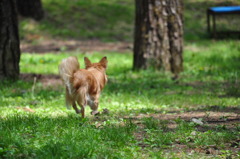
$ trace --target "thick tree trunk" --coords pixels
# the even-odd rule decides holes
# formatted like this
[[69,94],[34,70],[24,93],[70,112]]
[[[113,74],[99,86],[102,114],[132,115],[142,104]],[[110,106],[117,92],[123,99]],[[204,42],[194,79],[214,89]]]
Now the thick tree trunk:
[[170,62],[169,41],[168,37],[167,18],[167,12],[166,7],[167,3],[163,0],[155,0],[157,1],[149,0],[136,0],[136,13],[135,30],[134,53],[134,69],[144,69],[152,67],[158,69],[162,67],[166,70],[170,70]]
[[5,78],[17,78],[19,74],[19,67],[20,53],[19,42],[18,27],[17,14],[15,6],[15,1],[13,0],[0,0],[0,79]]
[[171,71],[177,76],[182,70],[183,72],[183,60],[182,56],[183,48],[183,4],[182,0],[170,0],[166,1],[168,2],[168,30],[170,47],[171,59]]
[[182,71],[182,42],[183,44],[182,35],[183,34],[182,27],[182,5],[177,4],[182,0],[135,0],[136,4],[136,13],[134,45],[134,69],[145,69],[150,68],[159,69],[163,69],[166,71],[172,71],[174,74]]
[[17,4],[17,9],[19,14],[25,17],[29,17],[34,19],[37,20],[41,20],[43,18],[44,14],[43,8],[42,7],[41,0],[16,0]]

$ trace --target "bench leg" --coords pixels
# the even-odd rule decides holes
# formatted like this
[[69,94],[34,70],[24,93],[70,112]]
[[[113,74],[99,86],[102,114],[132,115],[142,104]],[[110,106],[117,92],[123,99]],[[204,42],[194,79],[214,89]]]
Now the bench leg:
[[214,13],[213,16],[213,37],[216,37],[216,18]]
[[210,29],[210,14],[208,9],[207,12],[207,30],[209,34],[211,30]]

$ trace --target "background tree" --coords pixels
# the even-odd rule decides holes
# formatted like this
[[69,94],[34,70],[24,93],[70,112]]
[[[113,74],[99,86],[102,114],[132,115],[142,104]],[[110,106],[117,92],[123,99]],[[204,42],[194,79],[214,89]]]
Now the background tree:
[[43,12],[40,0],[1,0],[0,3],[0,79],[7,78],[17,78],[19,75],[20,50],[18,27],[17,12],[21,14],[22,16],[31,17],[37,20],[39,20],[44,17],[43,16]]
[[32,18],[36,20],[41,20],[44,16],[44,12],[42,6],[41,0],[16,0],[17,4],[17,8],[18,12],[21,16],[28,17]]
[[19,40],[18,27],[17,14],[15,2],[14,0],[1,0],[0,3],[0,78],[17,78],[19,74],[19,67],[20,55]]
[[135,28],[134,47],[134,69],[148,69],[146,68],[162,69],[173,72],[177,77],[177,74],[183,70],[182,62],[183,63],[182,57],[183,45],[183,22],[182,17],[183,7],[182,0],[135,0],[136,10]]

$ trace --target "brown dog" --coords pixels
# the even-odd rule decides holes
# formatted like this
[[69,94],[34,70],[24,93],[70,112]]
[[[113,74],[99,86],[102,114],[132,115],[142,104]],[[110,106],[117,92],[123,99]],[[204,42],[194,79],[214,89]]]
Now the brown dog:
[[[84,69],[80,69],[80,66],[78,61],[76,57],[69,57],[67,58],[62,60],[61,64],[59,66],[59,72],[61,77],[63,81],[66,86],[66,104],[68,108],[71,104],[77,113],[81,113],[83,118],[85,117],[85,105],[89,105],[93,111],[90,113],[94,115],[98,113],[98,109],[99,101],[100,94],[105,85],[107,81],[107,78],[106,71],[108,60],[107,62],[107,57],[103,57],[100,61],[99,63],[91,63],[91,62],[86,56],[84,59],[86,68]],[[81,110],[77,109],[76,101],[81,108]]]

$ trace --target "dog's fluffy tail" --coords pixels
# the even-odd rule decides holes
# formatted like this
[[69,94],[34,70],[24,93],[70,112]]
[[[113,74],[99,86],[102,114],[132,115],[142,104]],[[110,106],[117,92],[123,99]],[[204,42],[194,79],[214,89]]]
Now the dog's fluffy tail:
[[66,86],[66,88],[67,88],[70,95],[74,95],[72,94],[76,91],[73,89],[72,82],[73,78],[73,74],[78,70],[80,69],[80,65],[76,57],[69,57],[67,58],[62,60],[62,61],[59,66],[59,73],[63,81]]

